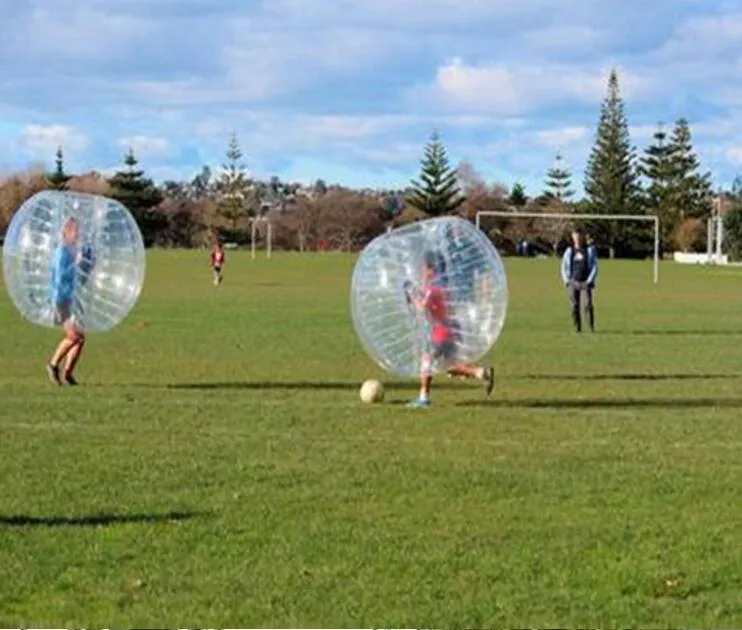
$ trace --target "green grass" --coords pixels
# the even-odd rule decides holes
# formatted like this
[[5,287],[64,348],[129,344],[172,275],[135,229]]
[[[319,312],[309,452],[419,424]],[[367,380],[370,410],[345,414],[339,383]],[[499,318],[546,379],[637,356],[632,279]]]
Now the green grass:
[[203,252],[152,252],[146,290],[131,317],[112,333],[91,337],[79,374],[83,387],[55,389],[46,382],[43,367],[58,334],[24,324],[2,292],[0,306],[2,377],[0,384],[0,627],[357,627],[570,626],[739,627],[742,623],[742,386],[740,273],[664,263],[659,287],[652,286],[650,262],[603,262],[597,297],[599,334],[572,334],[555,261],[508,261],[511,301],[504,333],[491,356],[499,375],[495,399],[487,405],[477,385],[439,381],[432,410],[412,411],[393,404],[415,395],[414,382],[388,382],[387,403],[368,407],[357,402],[362,379],[383,376],[364,355],[350,325],[347,293],[353,258],[337,255],[280,255],[269,261],[231,253],[224,286],[214,289]]

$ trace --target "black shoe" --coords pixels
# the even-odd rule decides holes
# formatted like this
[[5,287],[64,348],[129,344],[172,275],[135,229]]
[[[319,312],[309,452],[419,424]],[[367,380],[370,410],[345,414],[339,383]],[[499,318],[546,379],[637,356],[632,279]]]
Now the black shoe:
[[67,384],[71,386],[77,386],[78,384],[77,380],[75,379],[73,375],[69,374],[66,374],[64,378]]
[[494,388],[494,367],[489,367],[485,369],[483,376],[485,393],[485,394],[488,399],[491,395]]
[[59,372],[59,367],[51,364],[47,364],[46,370],[48,377],[52,384],[62,385]]

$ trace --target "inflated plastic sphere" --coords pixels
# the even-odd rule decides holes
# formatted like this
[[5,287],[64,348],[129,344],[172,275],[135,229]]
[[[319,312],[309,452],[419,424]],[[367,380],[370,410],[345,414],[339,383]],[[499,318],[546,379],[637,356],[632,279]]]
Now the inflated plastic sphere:
[[145,276],[145,250],[141,233],[133,217],[121,203],[103,196],[52,190],[38,193],[25,202],[15,214],[8,228],[3,249],[3,268],[6,287],[12,301],[25,319],[37,325],[52,327],[60,325],[59,302],[66,304],[76,326],[85,331],[107,331],[118,325],[130,312],[141,293]]
[[424,353],[429,352],[431,324],[425,313],[416,308],[413,297],[425,289],[426,261],[435,260],[435,282],[443,289],[450,331],[454,333],[455,359],[437,359],[432,366],[432,373],[444,371],[454,363],[475,363],[491,349],[501,333],[505,321],[508,302],[507,278],[502,261],[496,249],[486,235],[470,222],[456,217],[444,217],[417,222],[381,235],[368,244],[361,253],[353,272],[351,286],[351,309],[355,329],[365,350],[380,367],[397,376],[411,376],[420,374]]

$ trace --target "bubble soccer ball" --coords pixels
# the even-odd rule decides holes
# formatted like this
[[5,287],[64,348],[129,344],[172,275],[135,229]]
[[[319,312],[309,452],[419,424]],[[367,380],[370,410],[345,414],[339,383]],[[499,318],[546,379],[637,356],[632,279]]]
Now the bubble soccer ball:
[[[354,326],[364,349],[380,367],[397,376],[415,376],[420,374],[424,354],[430,350],[430,321],[415,307],[414,298],[424,287],[423,271],[425,258],[433,257],[436,261],[436,279],[445,292],[449,326],[453,334],[455,346],[455,363],[475,363],[491,349],[501,332],[506,316],[508,301],[508,290],[505,270],[498,252],[486,235],[468,221],[455,217],[442,217],[414,223],[379,236],[362,251],[353,271],[351,286],[351,309]],[[432,365],[432,373],[440,373],[450,367],[450,363],[438,358]]]
[[51,190],[38,193],[26,201],[15,214],[8,228],[3,249],[3,268],[6,287],[12,301],[27,321],[45,327],[60,325],[57,301],[64,299],[73,320],[81,330],[99,332],[113,329],[130,313],[142,290],[145,274],[145,251],[141,232],[128,210],[117,201],[97,195]]
[[373,379],[369,379],[364,382],[360,390],[360,397],[362,402],[367,403],[377,403],[382,401],[384,396],[384,391],[382,383],[380,381]]

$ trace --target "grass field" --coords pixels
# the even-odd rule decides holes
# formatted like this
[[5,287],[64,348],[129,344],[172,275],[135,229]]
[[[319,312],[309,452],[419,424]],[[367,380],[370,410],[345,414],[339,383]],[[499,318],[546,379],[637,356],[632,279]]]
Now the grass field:
[[650,262],[603,262],[597,297],[599,334],[578,336],[571,332],[566,299],[559,286],[556,261],[507,261],[512,300],[503,336],[491,355],[498,374],[496,396],[486,403],[478,385],[440,381],[431,410],[407,410],[397,404],[416,394],[414,382],[389,382],[385,405],[361,406],[356,392],[363,378],[383,376],[364,355],[351,328],[347,297],[352,258],[339,255],[280,255],[269,261],[232,253],[224,286],[214,289],[203,252],[151,252],[146,288],[135,311],[114,333],[92,337],[79,372],[81,388],[52,388],[42,369],[58,335],[24,324],[1,291],[0,472],[0,627],[393,627],[742,626],[742,293],[738,271],[663,264],[660,286],[652,286]]

